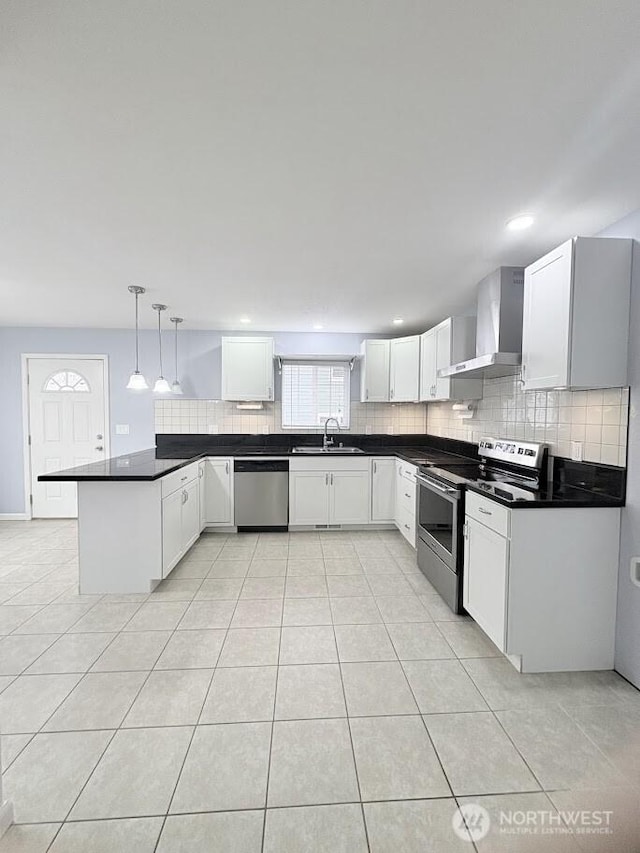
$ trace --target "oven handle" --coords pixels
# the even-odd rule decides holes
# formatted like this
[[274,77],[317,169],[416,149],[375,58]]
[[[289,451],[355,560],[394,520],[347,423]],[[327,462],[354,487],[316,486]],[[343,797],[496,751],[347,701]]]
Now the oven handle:
[[417,481],[428,488],[430,488],[448,495],[452,495],[457,493],[457,489],[438,484],[434,481],[420,475],[416,475]]

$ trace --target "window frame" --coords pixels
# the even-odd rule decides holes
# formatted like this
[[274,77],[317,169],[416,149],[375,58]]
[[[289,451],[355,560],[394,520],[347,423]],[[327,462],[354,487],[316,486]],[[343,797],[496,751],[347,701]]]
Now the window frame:
[[[341,368],[344,372],[343,382],[344,396],[343,400],[344,410],[339,430],[346,431],[350,430],[351,400],[351,366],[348,360],[331,358],[308,360],[301,358],[290,357],[282,359],[281,376],[281,429],[286,430],[313,430],[322,431],[326,417],[335,417],[335,415],[322,415],[322,420],[312,424],[285,424],[285,406],[286,402],[284,389],[285,385],[285,369],[292,366],[318,368]],[[316,405],[316,418],[321,418]],[[335,424],[329,425],[335,428]]]

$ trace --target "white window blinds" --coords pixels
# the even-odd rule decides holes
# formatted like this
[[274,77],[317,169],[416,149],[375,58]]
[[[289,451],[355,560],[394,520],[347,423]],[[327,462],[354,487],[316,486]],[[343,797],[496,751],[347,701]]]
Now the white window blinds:
[[332,362],[324,362],[284,361],[282,365],[282,428],[318,428],[323,426],[327,418],[332,417],[337,419],[341,427],[345,429],[349,428],[350,394],[350,371],[348,363]]

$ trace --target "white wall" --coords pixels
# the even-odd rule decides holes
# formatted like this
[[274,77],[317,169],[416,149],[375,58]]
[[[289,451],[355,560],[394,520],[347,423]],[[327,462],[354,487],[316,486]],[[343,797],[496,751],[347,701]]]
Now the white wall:
[[[30,327],[16,328],[0,327],[0,513],[23,513],[25,508],[24,485],[21,361],[22,353],[52,353],[105,354],[109,357],[111,454],[116,455],[152,447],[155,439],[154,400],[152,392],[138,393],[127,391],[125,386],[133,366],[134,340],[133,330],[41,328]],[[191,331],[186,328],[180,331],[180,377],[186,397],[209,401],[219,398],[221,391],[221,331]],[[362,334],[274,333],[276,353],[323,353],[346,354],[359,352]],[[140,365],[148,380],[154,380],[158,371],[157,332],[143,331],[140,344]],[[173,379],[173,331],[167,330],[163,335],[165,375]],[[356,400],[359,393],[359,373],[356,368],[352,375],[352,397]],[[125,436],[115,434],[115,424],[129,424],[130,432]],[[225,334],[261,334],[244,330]]]
[[[631,556],[640,555],[640,422],[638,415],[640,404],[640,245],[637,241],[634,246],[632,292],[630,316],[630,348],[629,361],[630,409],[628,443],[628,472],[626,505],[622,513],[622,521],[615,667],[621,674],[640,687],[640,589],[631,583],[629,569]],[[640,209],[606,229],[601,236],[640,238]]]

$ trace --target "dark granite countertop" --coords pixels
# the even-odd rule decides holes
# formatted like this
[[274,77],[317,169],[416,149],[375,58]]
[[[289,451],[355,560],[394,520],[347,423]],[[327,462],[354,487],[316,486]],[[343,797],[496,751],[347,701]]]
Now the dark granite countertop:
[[[229,435],[229,443],[214,441],[208,436],[191,436],[185,435],[177,442],[160,442],[158,447],[72,468],[40,475],[38,481],[153,481],[205,456],[254,457],[266,456],[270,457],[279,456],[293,458],[342,456],[352,458],[359,458],[346,449],[342,455],[338,447],[329,454],[323,452],[317,436],[286,436],[287,440],[254,442],[250,440],[259,437],[248,436],[246,442]],[[389,445],[382,443],[379,436],[344,436],[343,440],[346,447],[361,447],[364,456],[395,456],[418,466],[424,466],[468,461],[469,457],[462,456],[459,451],[475,447],[461,442],[451,442],[457,452],[430,446],[421,435],[422,445],[413,447],[398,442],[401,436],[388,437]],[[293,449],[297,446],[313,447],[317,453],[296,454]],[[409,436],[408,441],[416,440],[414,436]]]
[[504,499],[495,494],[489,494],[480,486],[472,483],[467,485],[466,489],[511,509],[560,508],[602,508],[609,507],[613,508],[625,506],[623,498],[577,488],[565,485],[557,488],[551,487],[547,489],[531,492],[531,499],[514,501]]
[[[340,456],[339,450],[328,454],[321,451],[321,439],[317,435],[221,436],[193,435],[167,436],[157,435],[157,448],[146,450],[39,476],[39,481],[154,481],[206,456],[314,458]],[[475,483],[467,483],[466,488],[512,509],[531,508],[595,508],[624,506],[626,487],[626,470],[617,467],[588,463],[579,463],[556,457],[554,468],[554,482],[547,487],[531,494],[531,499],[514,502],[486,492]],[[342,440],[346,446],[362,448],[364,456],[394,456],[419,467],[437,466],[445,468],[477,462],[477,446],[463,442],[422,435],[398,436],[351,434],[337,437],[336,441]],[[292,449],[298,446],[313,447],[318,453],[295,454]],[[340,458],[360,458],[347,452]]]
[[111,458],[105,460],[38,476],[38,481],[154,481],[202,457],[203,453],[187,458],[165,458],[158,456],[155,449],[151,449]]

